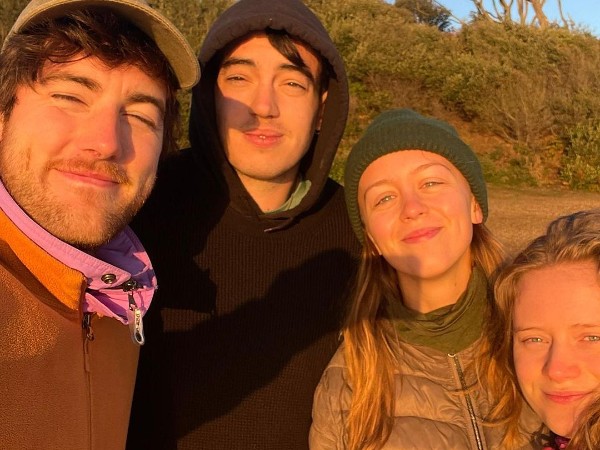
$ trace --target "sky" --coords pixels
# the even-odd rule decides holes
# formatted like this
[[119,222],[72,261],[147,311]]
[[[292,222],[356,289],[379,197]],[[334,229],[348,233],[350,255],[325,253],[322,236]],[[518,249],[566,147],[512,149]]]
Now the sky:
[[[565,17],[570,17],[577,25],[582,25],[596,36],[600,36],[600,8],[598,4],[598,0],[562,0],[562,9]],[[467,20],[470,12],[474,11],[473,2],[470,0],[436,0],[442,5],[451,11],[456,17]],[[546,0],[544,11],[550,20],[556,20],[560,22],[560,17],[558,13],[558,0]],[[489,10],[493,12],[492,1],[485,1],[490,6]],[[385,0],[392,4],[394,0]]]

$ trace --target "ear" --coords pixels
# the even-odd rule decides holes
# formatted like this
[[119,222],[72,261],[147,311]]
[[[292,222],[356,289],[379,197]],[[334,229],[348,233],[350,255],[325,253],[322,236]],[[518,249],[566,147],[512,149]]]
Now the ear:
[[371,235],[368,231],[366,231],[366,235],[369,240],[375,248],[379,256],[382,256],[382,252],[381,251],[377,245],[375,241]]
[[320,131],[322,123],[325,105],[328,94],[328,91],[324,91],[321,96],[319,108],[317,114],[316,132]]
[[471,201],[471,220],[473,224],[479,224],[483,222],[483,213],[479,204],[475,198],[476,197],[472,196]]

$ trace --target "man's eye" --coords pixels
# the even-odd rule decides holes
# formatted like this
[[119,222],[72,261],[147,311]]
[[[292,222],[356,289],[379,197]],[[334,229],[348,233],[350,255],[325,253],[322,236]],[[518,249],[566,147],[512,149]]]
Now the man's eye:
[[152,130],[156,130],[157,128],[157,123],[153,120],[145,116],[133,113],[126,113],[125,115],[131,118],[136,120],[152,129]]
[[54,93],[56,94],[52,94],[52,98],[63,101],[71,102],[76,103],[83,103],[83,101],[77,97],[72,95],[61,93]]
[[285,84],[290,87],[305,90],[307,89],[306,86],[296,81],[289,81]]

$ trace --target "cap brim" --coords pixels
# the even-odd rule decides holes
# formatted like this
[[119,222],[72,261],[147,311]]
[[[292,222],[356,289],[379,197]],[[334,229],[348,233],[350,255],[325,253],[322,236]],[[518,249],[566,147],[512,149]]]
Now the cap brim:
[[176,75],[181,88],[186,89],[193,87],[198,81],[200,77],[200,68],[195,53],[183,35],[167,18],[147,4],[139,0],[33,0],[25,8],[15,22],[8,35],[16,33],[28,26],[44,20],[59,17],[72,10],[90,6],[95,7],[109,8],[130,21],[151,38],[166,57]]

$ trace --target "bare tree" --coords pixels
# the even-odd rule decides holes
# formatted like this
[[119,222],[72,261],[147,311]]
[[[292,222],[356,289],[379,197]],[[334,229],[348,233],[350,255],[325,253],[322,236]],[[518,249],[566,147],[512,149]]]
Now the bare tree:
[[[491,0],[491,7],[485,5],[483,0],[471,0],[476,9],[475,16],[480,19],[503,23],[511,23],[515,22],[524,25],[528,24],[537,26],[541,29],[545,29],[551,24],[544,10],[546,4],[546,0]],[[562,0],[557,0],[559,15],[563,26],[567,28],[572,28],[573,24],[572,20],[565,18],[562,8]],[[515,12],[518,18],[512,17]]]

